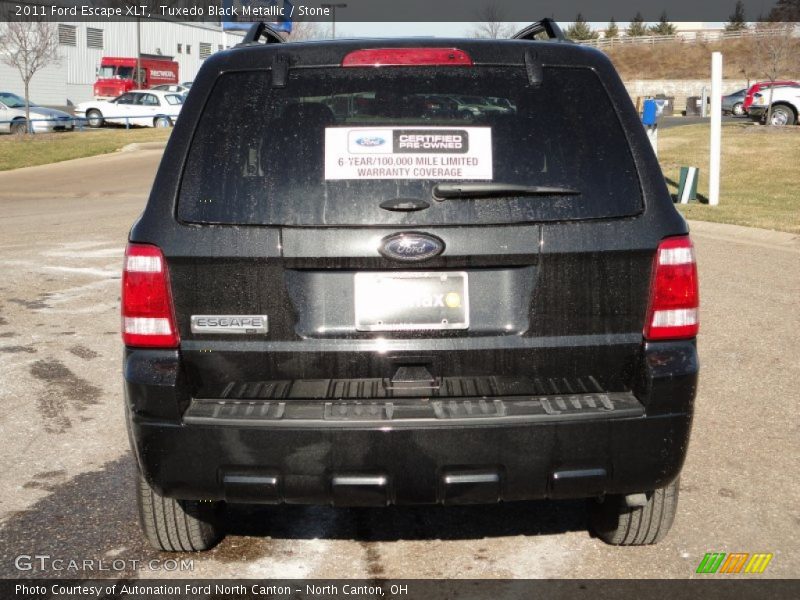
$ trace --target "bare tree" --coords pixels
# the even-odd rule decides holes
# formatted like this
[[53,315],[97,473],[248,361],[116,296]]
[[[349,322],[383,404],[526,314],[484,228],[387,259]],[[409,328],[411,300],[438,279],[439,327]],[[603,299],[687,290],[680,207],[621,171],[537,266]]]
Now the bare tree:
[[51,64],[59,62],[58,49],[58,36],[56,27],[52,24],[41,21],[7,21],[0,33],[0,60],[7,65],[17,69],[23,82],[26,107],[26,124],[29,132],[33,131],[30,116],[30,104],[29,89],[31,80],[36,73]]
[[505,15],[502,9],[495,4],[490,4],[483,8],[478,14],[479,23],[470,33],[471,37],[495,39],[504,38],[510,38],[514,31],[514,26],[510,23],[505,21]]
[[[759,23],[756,28],[765,27],[773,30],[780,29],[780,33],[758,39],[753,57],[759,71],[773,84],[790,69],[794,60],[796,60],[797,44],[792,35],[794,23],[777,24],[773,23]],[[769,99],[766,122],[769,126],[771,122],[774,85],[770,85]]]

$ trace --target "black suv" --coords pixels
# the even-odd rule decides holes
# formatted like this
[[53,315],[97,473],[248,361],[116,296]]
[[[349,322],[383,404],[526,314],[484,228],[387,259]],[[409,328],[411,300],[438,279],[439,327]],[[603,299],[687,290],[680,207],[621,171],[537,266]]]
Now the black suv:
[[[223,532],[224,503],[295,503],[346,506],[485,503],[547,498],[591,498],[592,529],[609,544],[650,544],[669,530],[677,507],[678,477],[687,450],[698,371],[696,346],[698,299],[696,265],[686,223],[676,211],[644,129],[614,68],[601,52],[569,43],[553,22],[539,21],[510,40],[425,39],[353,40],[286,44],[264,24],[255,25],[240,46],[205,60],[166,148],[146,209],[131,230],[123,279],[124,372],[128,426],[139,469],[139,503],[143,528],[152,545],[163,550],[203,550],[218,542]],[[432,112],[426,107],[431,96],[481,98],[474,111]]]

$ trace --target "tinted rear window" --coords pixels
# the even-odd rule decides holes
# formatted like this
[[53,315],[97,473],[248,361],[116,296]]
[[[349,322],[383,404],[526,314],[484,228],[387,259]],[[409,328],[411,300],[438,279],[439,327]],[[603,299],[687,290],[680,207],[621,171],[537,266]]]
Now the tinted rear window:
[[[641,211],[642,203],[638,177],[624,132],[605,90],[594,71],[581,68],[545,68],[542,86],[530,86],[524,68],[514,67],[424,68],[323,68],[291,71],[286,88],[271,88],[269,70],[223,73],[213,88],[193,138],[180,189],[178,215],[181,221],[200,223],[284,225],[409,225],[492,224],[627,216]],[[458,183],[470,181],[488,181],[522,185],[572,187],[581,194],[433,201],[432,190],[436,183]],[[381,202],[398,198],[422,199],[431,207],[411,213],[380,209]]]

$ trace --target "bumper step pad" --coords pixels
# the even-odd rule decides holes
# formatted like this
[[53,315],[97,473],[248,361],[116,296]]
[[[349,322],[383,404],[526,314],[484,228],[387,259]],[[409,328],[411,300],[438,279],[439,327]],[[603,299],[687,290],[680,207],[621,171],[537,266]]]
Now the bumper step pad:
[[500,424],[506,422],[530,422],[555,420],[608,419],[639,417],[644,415],[644,407],[631,392],[617,392],[533,397],[480,397],[451,399],[381,400],[366,401],[354,400],[321,401],[307,400],[277,401],[226,399],[193,399],[183,418],[186,424],[282,427],[314,427],[411,426],[416,427],[464,424],[469,425]]
[[[202,391],[199,395],[206,398],[280,400],[310,399],[317,400],[361,399],[374,400],[386,398],[413,397],[423,395],[410,389],[400,388],[392,380],[383,378],[367,378],[363,379],[307,379],[247,382],[231,382]],[[463,398],[489,396],[534,396],[588,394],[606,392],[609,388],[602,386],[594,376],[566,377],[531,377],[478,376],[474,377],[447,377],[435,378],[426,396]]]

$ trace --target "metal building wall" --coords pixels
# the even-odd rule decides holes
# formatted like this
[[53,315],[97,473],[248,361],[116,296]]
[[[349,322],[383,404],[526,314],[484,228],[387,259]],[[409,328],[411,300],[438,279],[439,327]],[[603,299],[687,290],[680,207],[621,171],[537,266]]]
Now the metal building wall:
[[[31,101],[40,104],[51,106],[66,106],[67,91],[66,78],[60,65],[51,65],[38,72],[31,81],[30,90]],[[22,81],[16,68],[12,67],[0,62],[0,91],[13,93],[24,96],[24,89]]]

